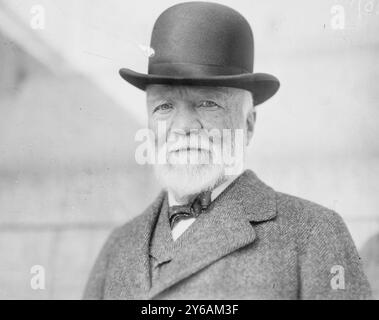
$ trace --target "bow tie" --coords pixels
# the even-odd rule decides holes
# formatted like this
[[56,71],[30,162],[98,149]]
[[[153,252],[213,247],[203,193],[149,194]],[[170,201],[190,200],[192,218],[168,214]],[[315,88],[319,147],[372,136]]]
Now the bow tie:
[[171,228],[173,227],[176,222],[185,217],[186,218],[192,217],[197,218],[202,212],[206,210],[211,202],[211,191],[206,191],[201,193],[190,203],[186,205],[176,205],[169,207],[168,212],[169,220]]

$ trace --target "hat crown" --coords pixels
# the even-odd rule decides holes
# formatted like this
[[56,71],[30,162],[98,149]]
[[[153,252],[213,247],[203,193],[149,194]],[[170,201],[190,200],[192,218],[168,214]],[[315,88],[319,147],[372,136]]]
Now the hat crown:
[[196,66],[206,66],[213,68],[212,72],[221,75],[227,75],[253,72],[254,50],[254,43],[252,30],[248,22],[240,13],[229,7],[215,3],[194,1],[177,4],[167,9],[159,16],[154,25],[152,33],[150,46],[154,51],[154,55],[149,58],[148,74],[159,74],[163,68],[166,74],[170,73],[175,74],[176,66],[188,66],[196,73]]

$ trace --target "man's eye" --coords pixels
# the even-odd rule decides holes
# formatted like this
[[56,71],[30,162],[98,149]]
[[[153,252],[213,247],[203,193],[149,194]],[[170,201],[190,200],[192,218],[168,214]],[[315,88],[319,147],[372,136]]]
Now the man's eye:
[[162,113],[166,113],[170,111],[173,107],[172,108],[172,104],[168,103],[165,103],[160,105],[155,108],[154,107],[153,113],[158,112]]
[[202,101],[199,105],[199,107],[201,107],[211,109],[216,109],[220,107],[218,104],[213,101],[207,100],[206,101]]

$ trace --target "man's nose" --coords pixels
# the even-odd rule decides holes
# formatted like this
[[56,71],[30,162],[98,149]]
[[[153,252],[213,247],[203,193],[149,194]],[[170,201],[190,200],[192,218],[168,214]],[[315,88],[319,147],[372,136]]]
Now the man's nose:
[[189,134],[191,130],[197,130],[202,128],[201,120],[199,119],[199,115],[193,106],[192,106],[188,103],[184,104],[182,104],[177,110],[172,120],[171,129],[174,130],[182,130],[187,134]]

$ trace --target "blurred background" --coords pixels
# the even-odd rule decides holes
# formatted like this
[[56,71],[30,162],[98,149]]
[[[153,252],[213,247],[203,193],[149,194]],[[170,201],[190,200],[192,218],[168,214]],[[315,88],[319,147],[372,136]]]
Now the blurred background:
[[[140,72],[147,72],[148,48],[153,23],[162,11],[181,1],[71,0],[0,0],[0,299],[80,299],[89,273],[102,244],[112,229],[140,213],[155,197],[159,189],[149,168],[137,164],[133,155],[138,144],[133,140],[137,130],[146,126],[144,92],[129,85],[118,76],[119,67],[128,67]],[[275,189],[314,201],[336,211],[344,218],[363,260],[375,297],[379,299],[379,86],[379,0],[325,0],[314,2],[296,0],[235,0],[218,2],[232,7],[242,13],[251,23],[255,37],[255,72],[271,72],[281,80],[281,87],[275,97],[257,108],[257,122],[247,164],[260,178]],[[34,290],[31,285],[32,269],[37,264],[45,269],[45,289]]]

